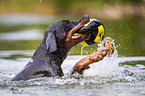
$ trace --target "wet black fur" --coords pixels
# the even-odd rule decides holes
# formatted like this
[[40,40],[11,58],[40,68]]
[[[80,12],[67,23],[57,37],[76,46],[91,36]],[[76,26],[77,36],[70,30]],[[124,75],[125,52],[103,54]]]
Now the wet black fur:
[[[65,42],[68,32],[82,20],[82,17],[80,20],[76,21],[63,20],[53,24],[48,27],[45,32],[44,35],[43,39],[41,43],[37,49],[34,53],[31,59],[27,64],[22,71],[17,74],[12,80],[13,81],[26,80],[36,78],[47,76],[49,77],[52,76],[63,76],[63,72],[61,66],[62,62],[63,62],[67,55],[69,50],[67,50]],[[48,49],[47,46],[46,41],[48,37],[49,34],[53,34],[55,38],[56,46],[56,50],[54,49],[53,48],[51,52],[48,43]],[[64,31],[66,35],[64,37]]]

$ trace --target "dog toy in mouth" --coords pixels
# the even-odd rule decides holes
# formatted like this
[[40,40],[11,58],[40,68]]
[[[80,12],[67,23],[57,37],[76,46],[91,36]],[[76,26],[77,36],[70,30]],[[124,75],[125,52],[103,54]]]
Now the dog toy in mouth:
[[88,32],[92,32],[93,35],[92,35],[91,39],[80,42],[81,45],[85,46],[89,46],[97,43],[98,42],[99,42],[104,39],[105,29],[104,25],[98,20],[96,19],[90,19],[90,22],[89,22],[82,27],[88,27],[88,31],[89,29],[92,30]]

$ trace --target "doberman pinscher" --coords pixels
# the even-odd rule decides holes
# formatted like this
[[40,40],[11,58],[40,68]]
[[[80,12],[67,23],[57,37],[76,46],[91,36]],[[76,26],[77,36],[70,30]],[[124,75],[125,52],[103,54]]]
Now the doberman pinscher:
[[[93,28],[91,26],[87,28],[83,28],[85,24],[89,22],[90,20],[88,15],[86,15],[79,20],[75,21],[63,20],[53,24],[48,27],[45,32],[44,35],[43,39],[41,43],[37,49],[34,53],[31,59],[27,64],[22,71],[17,74],[12,80],[13,81],[25,80],[42,77],[60,76],[60,77],[64,75],[61,66],[62,62],[63,62],[71,48],[81,42],[82,41],[91,39],[92,33],[88,31]],[[83,35],[77,35],[74,33],[83,33]]]

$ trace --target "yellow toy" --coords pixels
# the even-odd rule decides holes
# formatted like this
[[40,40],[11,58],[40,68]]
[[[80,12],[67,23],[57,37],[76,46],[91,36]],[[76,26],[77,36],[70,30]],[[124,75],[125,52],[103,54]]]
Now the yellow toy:
[[86,27],[91,26],[95,27],[96,30],[90,31],[93,33],[93,37],[92,35],[91,39],[87,40],[81,42],[80,44],[84,46],[89,46],[97,43],[98,42],[99,42],[104,39],[105,29],[104,25],[98,20],[96,19],[90,19],[90,22],[89,22],[83,26]]

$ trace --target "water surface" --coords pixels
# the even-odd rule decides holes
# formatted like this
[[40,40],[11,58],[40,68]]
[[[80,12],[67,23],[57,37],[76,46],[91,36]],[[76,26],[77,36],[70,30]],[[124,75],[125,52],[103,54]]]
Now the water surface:
[[90,66],[91,68],[85,71],[83,76],[81,77],[74,77],[70,76],[70,71],[74,64],[80,60],[80,59],[85,57],[86,55],[80,56],[82,55],[78,55],[68,56],[66,60],[64,61],[62,66],[65,76],[61,78],[57,77],[47,77],[41,78],[25,81],[14,82],[8,81],[12,78],[20,71],[21,71],[26,64],[30,59],[34,51],[32,50],[18,50],[12,51],[0,51],[0,58],[1,56],[0,63],[0,90],[1,96],[33,96],[41,96],[39,95],[47,96],[45,95],[54,96],[68,96],[66,95],[75,96],[77,95],[82,96],[106,96],[104,95],[111,96],[141,96],[145,95],[145,57],[117,57],[117,53],[115,53],[112,57],[108,57],[99,62],[94,63]]

